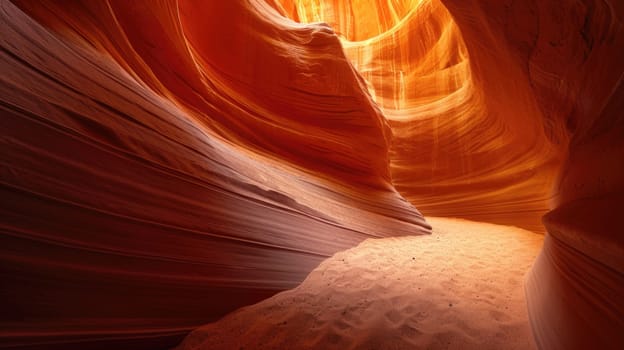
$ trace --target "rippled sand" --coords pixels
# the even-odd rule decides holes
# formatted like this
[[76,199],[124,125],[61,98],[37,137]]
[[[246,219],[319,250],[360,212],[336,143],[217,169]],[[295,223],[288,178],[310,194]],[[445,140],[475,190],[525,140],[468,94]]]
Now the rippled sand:
[[431,236],[415,236],[366,240],[356,247],[336,254],[323,262],[295,289],[283,292],[259,303],[236,311],[217,322],[201,327],[189,335],[179,349],[409,349],[416,348],[441,349],[529,349],[534,347],[529,327],[523,284],[524,276],[538,253],[543,237],[520,228],[446,218],[427,218],[435,230]]

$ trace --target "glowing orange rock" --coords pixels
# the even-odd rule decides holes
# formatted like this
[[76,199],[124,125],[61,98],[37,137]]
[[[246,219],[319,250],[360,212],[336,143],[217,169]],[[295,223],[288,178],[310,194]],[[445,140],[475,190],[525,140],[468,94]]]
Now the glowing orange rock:
[[572,2],[515,2],[509,6],[492,0],[482,4],[466,1],[444,1],[460,27],[474,67],[473,71],[483,82],[484,95],[500,102],[494,110],[501,114],[508,110],[518,95],[533,96],[537,109],[534,113],[512,114],[507,117],[517,124],[538,120],[550,144],[561,152],[565,159],[553,184],[551,210],[543,219],[548,232],[541,255],[536,262],[527,285],[529,311],[536,341],[543,349],[600,348],[618,348],[624,346],[624,321],[620,315],[624,314],[624,264],[621,253],[624,249],[623,225],[616,214],[624,201],[624,161],[624,119],[620,116],[624,103],[624,87],[621,83],[624,70],[624,32],[622,28],[624,9],[621,4],[594,1]]
[[369,90],[384,111],[393,131],[390,153],[392,182],[398,190],[428,216],[457,216],[480,220],[521,226],[537,231],[544,230],[539,219],[548,210],[548,199],[560,152],[549,143],[541,125],[540,113],[524,76],[512,66],[500,66],[505,70],[504,79],[514,81],[512,89],[500,90],[501,83],[489,81],[475,69],[480,69],[470,58],[458,27],[444,6],[437,0],[391,2],[365,1],[354,3],[327,1],[284,1],[275,6],[284,14],[299,21],[325,21],[338,28],[346,54],[369,84]]
[[[17,2],[32,18],[8,1],[0,3],[2,95],[2,226],[0,258],[3,274],[2,346],[57,347],[61,349],[95,347],[171,348],[190,330],[237,308],[298,284],[324,258],[370,237],[430,233],[430,229],[419,212],[391,187],[387,162],[387,125],[346,58],[341,54],[338,40],[327,27],[318,26],[273,28],[279,24],[263,20],[261,8],[242,6],[243,2],[178,3],[147,3],[119,1],[101,2]],[[206,21],[186,6],[197,6],[196,11],[222,21],[221,27],[198,26]],[[202,38],[225,46],[218,53],[196,42]],[[264,38],[252,29],[255,25],[264,28]]]
[[0,258],[3,275],[2,297],[8,307],[0,321],[3,344],[72,347],[103,345],[172,346],[190,329],[238,307],[297,284],[320,260],[367,237],[429,233],[429,227],[412,204],[431,215],[452,216],[516,225],[538,231],[542,214],[548,235],[526,285],[535,340],[542,348],[622,348],[624,272],[621,208],[624,201],[624,85],[624,7],[619,2],[579,1],[340,1],[287,0],[134,2],[120,0],[72,2],[0,2],[2,118],[2,226]]
[[549,232],[542,255],[535,264],[527,289],[534,332],[539,345],[544,348],[623,347],[622,336],[624,305],[620,300],[624,293],[623,226],[616,213],[624,201],[624,124],[619,111],[623,108],[624,36],[622,29],[624,8],[618,4],[593,1],[575,2],[549,2],[443,1],[451,15],[436,1],[397,2],[363,1],[352,5],[334,1],[277,1],[276,9],[296,21],[325,21],[341,29],[345,51],[365,78],[394,131],[390,157],[392,180],[398,190],[427,215],[458,216],[543,230],[540,218],[550,208],[543,221]]

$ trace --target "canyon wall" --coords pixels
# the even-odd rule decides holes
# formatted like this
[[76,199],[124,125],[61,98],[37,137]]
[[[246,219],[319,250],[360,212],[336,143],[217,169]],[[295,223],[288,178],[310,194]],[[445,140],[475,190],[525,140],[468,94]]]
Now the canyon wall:
[[[1,296],[0,347],[77,349],[94,348],[169,348],[177,344],[188,331],[238,308],[297,285],[322,260],[367,238],[430,233],[430,229],[419,212],[391,187],[387,165],[388,127],[340,49],[338,40],[326,26],[290,26],[265,20],[260,9],[241,2],[36,2],[16,2],[28,15],[10,1],[1,4],[2,152],[2,222],[0,240]],[[201,26],[206,15],[218,13],[224,22]],[[266,28],[257,32],[247,28]]]
[[[557,173],[550,201],[551,211],[545,215],[543,221],[548,232],[543,250],[529,276],[527,287],[527,298],[534,335],[539,346],[544,349],[618,348],[624,345],[624,305],[621,300],[624,290],[624,226],[618,217],[624,207],[624,87],[622,83],[624,72],[624,6],[617,2],[589,1],[516,2],[474,1],[444,1],[462,32],[471,60],[474,76],[483,82],[484,96],[502,102],[498,111],[506,118],[517,118],[520,124],[533,115],[506,113],[506,103],[514,101],[520,80],[536,103],[538,116],[549,142],[561,150],[565,158]],[[518,75],[509,75],[512,66]]]
[[427,215],[452,216],[519,226],[546,234],[544,247],[528,278],[526,290],[536,344],[547,350],[623,346],[624,228],[618,216],[624,207],[624,5],[615,2],[583,1],[308,1],[286,0],[133,2],[112,0],[76,2],[1,1],[2,176],[1,295],[6,311],[0,321],[3,346],[77,348],[120,345],[150,348],[173,346],[187,330],[296,284],[325,257],[369,237],[429,233],[429,227],[414,206]]
[[[370,93],[382,109],[392,129],[393,137],[389,152],[392,180],[397,190],[428,216],[457,216],[470,219],[519,226],[537,232],[544,232],[541,217],[547,212],[552,183],[562,156],[561,148],[550,143],[542,124],[542,115],[525,73],[508,50],[483,33],[477,33],[465,43],[461,32],[472,28],[460,28],[441,1],[420,0],[391,2],[372,0],[354,2],[277,0],[276,8],[286,16],[302,22],[327,22],[340,33],[345,53],[369,84]],[[473,5],[454,12],[457,17],[474,15],[479,6]],[[487,18],[469,17],[474,21]]]
[[359,2],[276,0],[276,10],[299,22],[328,22],[341,34],[345,52],[369,83],[369,89],[389,121],[393,134],[390,152],[392,180],[397,189],[427,215],[454,216],[520,226],[539,232],[548,231],[543,251],[528,278],[527,291],[532,324],[538,345],[543,349],[599,348],[621,347],[624,342],[624,306],[620,300],[624,292],[624,251],[623,226],[617,217],[624,207],[624,104],[622,80],[624,69],[624,5],[613,2],[589,1],[441,1],[420,1],[388,2],[373,0]]

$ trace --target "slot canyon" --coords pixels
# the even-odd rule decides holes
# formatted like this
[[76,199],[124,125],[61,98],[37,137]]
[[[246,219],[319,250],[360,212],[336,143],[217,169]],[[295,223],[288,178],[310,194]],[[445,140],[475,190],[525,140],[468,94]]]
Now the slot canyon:
[[95,0],[0,0],[1,31],[0,203],[0,349],[624,349],[624,219],[624,100],[624,2],[617,0]]

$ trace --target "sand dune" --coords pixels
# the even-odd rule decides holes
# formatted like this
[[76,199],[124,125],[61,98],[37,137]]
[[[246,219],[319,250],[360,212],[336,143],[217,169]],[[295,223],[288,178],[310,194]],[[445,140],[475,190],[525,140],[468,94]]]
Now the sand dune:
[[538,252],[543,236],[519,228],[446,218],[428,218],[434,229],[433,235],[370,239],[351,249],[338,253],[321,263],[298,288],[280,293],[260,303],[235,311],[219,321],[202,327],[190,334],[177,349],[407,349],[411,348],[444,349],[533,349],[527,314],[523,285],[524,276]]

